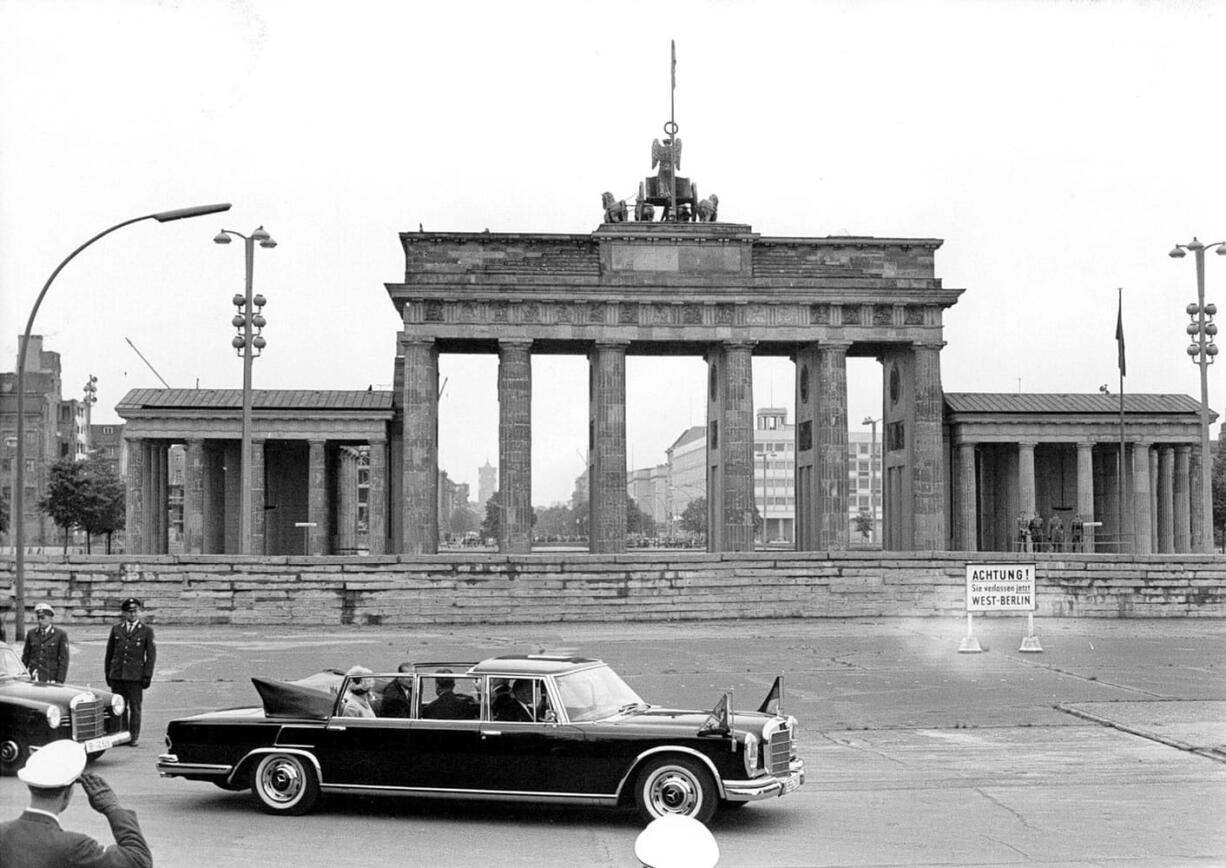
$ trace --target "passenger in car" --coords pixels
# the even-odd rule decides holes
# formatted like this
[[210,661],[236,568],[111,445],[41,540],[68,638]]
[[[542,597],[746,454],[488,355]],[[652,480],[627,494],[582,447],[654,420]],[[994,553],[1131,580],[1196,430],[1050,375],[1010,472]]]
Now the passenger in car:
[[[393,679],[385,688],[382,693],[382,701],[378,710],[378,716],[392,718],[406,718],[410,716],[413,681],[411,677]],[[411,662],[403,662],[398,667],[398,672],[404,673],[412,671],[413,666]]]
[[356,664],[345,674],[350,677],[345,695],[342,700],[342,716],[347,717],[372,718],[376,717],[369,695],[373,680],[369,677],[372,673],[370,669]]
[[[436,699],[424,706],[420,717],[430,719],[467,720],[478,718],[479,706],[471,696],[455,693],[455,679],[446,677],[437,677],[435,683]],[[439,674],[452,672],[447,669],[440,669]]]
[[494,719],[498,721],[511,722],[532,722],[536,719],[532,709],[533,695],[533,683],[531,679],[517,679],[512,683],[510,694],[503,697],[492,710]]

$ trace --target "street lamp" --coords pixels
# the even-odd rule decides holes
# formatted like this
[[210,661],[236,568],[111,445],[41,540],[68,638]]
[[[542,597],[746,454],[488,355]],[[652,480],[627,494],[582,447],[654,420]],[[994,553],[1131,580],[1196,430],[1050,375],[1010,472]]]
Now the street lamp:
[[1209,442],[1210,413],[1208,400],[1207,367],[1213,363],[1219,350],[1213,342],[1218,327],[1212,321],[1217,305],[1205,303],[1204,270],[1204,254],[1206,249],[1216,247],[1217,255],[1226,255],[1226,242],[1216,242],[1205,246],[1196,237],[1186,245],[1176,245],[1168,254],[1173,258],[1183,258],[1191,250],[1195,257],[1197,280],[1197,302],[1189,304],[1185,309],[1191,320],[1185,331],[1193,340],[1186,350],[1191,360],[1200,370],[1201,402],[1200,413],[1201,457],[1201,501],[1200,508],[1202,519],[1200,523],[1201,538],[1193,541],[1193,550],[1212,553],[1214,547],[1212,501],[1212,463]]
[[877,514],[875,490],[876,472],[876,436],[877,424],[882,419],[866,417],[861,424],[871,426],[871,440],[869,461],[870,465],[869,495],[870,501],[870,536],[872,541],[876,542],[876,530]]
[[18,349],[16,387],[16,411],[17,417],[13,507],[15,557],[14,600],[16,611],[16,636],[24,635],[24,510],[24,385],[28,342],[38,310],[52,283],[65,266],[83,250],[110,233],[137,222],[152,219],[162,223],[227,211],[231,206],[228,202],[159,212],[125,220],[97,234],[78,247],[59,264],[49,277],[33,305]]
[[260,225],[249,236],[230,230],[222,229],[213,239],[216,244],[229,244],[232,236],[243,239],[245,244],[245,294],[235,294],[232,300],[238,311],[231,321],[238,332],[230,342],[243,361],[242,413],[240,475],[239,545],[241,554],[250,554],[252,545],[252,520],[251,509],[252,487],[251,446],[252,408],[252,361],[267,344],[261,333],[266,321],[262,313],[266,300],[263,295],[253,295],[254,248],[257,241],[262,248],[274,248],[277,244]]

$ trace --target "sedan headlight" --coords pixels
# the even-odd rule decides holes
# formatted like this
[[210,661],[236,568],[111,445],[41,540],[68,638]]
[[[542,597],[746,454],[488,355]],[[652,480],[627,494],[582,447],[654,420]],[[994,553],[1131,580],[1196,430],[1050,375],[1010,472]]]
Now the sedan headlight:
[[113,694],[111,701],[111,707],[112,713],[116,716],[121,716],[125,710],[125,700],[120,694]]
[[760,761],[759,740],[755,734],[747,733],[744,739],[744,764],[748,774],[753,775],[759,770]]
[[45,715],[48,726],[52,729],[58,729],[62,720],[62,716],[60,708],[53,704],[46,709]]

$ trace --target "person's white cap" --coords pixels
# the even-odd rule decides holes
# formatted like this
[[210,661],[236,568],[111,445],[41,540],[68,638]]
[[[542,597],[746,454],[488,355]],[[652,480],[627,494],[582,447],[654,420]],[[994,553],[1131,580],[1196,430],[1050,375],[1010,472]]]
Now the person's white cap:
[[33,610],[35,614],[42,612],[48,612],[53,618],[55,614],[53,607],[45,602],[40,602],[34,606]]
[[82,773],[86,764],[86,752],[80,743],[67,739],[61,739],[50,743],[33,752],[23,768],[18,771],[17,776],[28,786],[38,788],[59,788],[71,785]]
[[635,855],[645,868],[713,868],[718,864],[719,850],[713,835],[701,822],[691,817],[669,814],[653,820],[638,836],[635,843]]

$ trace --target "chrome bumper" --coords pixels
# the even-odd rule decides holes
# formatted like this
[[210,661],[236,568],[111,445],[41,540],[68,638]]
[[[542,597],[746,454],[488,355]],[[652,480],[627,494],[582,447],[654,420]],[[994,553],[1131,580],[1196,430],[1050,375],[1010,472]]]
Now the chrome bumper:
[[803,761],[798,759],[791,762],[787,773],[782,775],[765,775],[745,780],[727,780],[723,781],[724,797],[727,801],[738,802],[753,801],[782,796],[795,790],[804,783],[805,770]]
[[226,778],[231,772],[233,767],[229,765],[209,764],[195,764],[181,763],[175,754],[160,754],[156,766],[159,775],[163,777],[181,776]]

